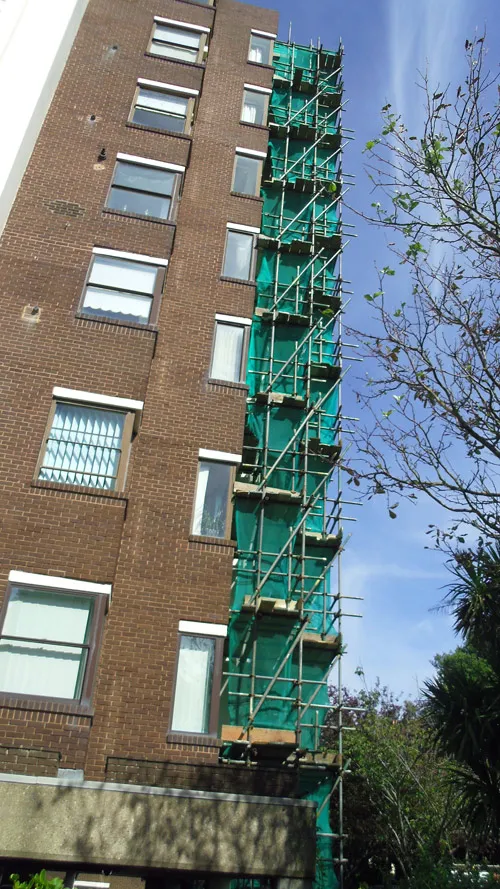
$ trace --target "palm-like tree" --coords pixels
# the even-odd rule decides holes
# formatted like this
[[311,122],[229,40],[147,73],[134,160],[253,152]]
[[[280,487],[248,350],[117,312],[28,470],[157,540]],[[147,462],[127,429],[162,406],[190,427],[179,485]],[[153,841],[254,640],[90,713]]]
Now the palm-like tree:
[[458,554],[452,570],[456,578],[443,604],[454,614],[456,631],[463,638],[463,645],[453,653],[436,658],[437,676],[425,684],[426,713],[439,749],[454,760],[454,779],[460,788],[464,816],[478,839],[490,842],[498,855],[500,848],[500,544],[480,545],[475,553],[467,552]]

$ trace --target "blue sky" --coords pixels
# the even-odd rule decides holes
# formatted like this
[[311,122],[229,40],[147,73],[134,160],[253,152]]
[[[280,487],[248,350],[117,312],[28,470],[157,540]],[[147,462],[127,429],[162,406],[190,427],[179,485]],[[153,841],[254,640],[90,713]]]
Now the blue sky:
[[[280,37],[286,40],[291,20],[293,41],[306,44],[320,37],[324,45],[334,49],[341,37],[345,48],[344,78],[347,102],[343,125],[355,131],[355,138],[346,149],[343,169],[356,177],[356,186],[348,200],[359,210],[368,209],[373,199],[363,167],[362,147],[380,131],[380,108],[388,101],[402,114],[410,130],[417,133],[422,116],[422,97],[417,85],[418,71],[428,70],[433,84],[457,84],[463,74],[463,49],[465,40],[486,29],[492,69],[499,63],[493,52],[500,39],[499,0],[344,0],[343,4],[334,0],[253,0],[255,5],[280,11]],[[344,662],[344,679],[352,688],[360,685],[353,671],[361,665],[369,685],[378,677],[395,692],[415,695],[419,684],[432,673],[431,658],[438,652],[452,649],[456,643],[449,616],[430,610],[441,600],[449,578],[440,555],[425,549],[427,525],[447,522],[432,504],[424,500],[399,510],[398,520],[389,519],[380,498],[356,509],[357,523],[349,523],[346,530],[353,533],[343,557],[343,589],[346,594],[364,597],[364,603],[353,603],[353,611],[363,610],[363,620],[345,620],[344,635],[348,650]],[[356,218],[357,239],[350,244],[344,256],[344,274],[355,293],[348,310],[347,323],[362,324],[367,305],[362,294],[378,289],[375,268],[384,266],[389,258],[383,235]],[[344,389],[346,411],[354,415],[358,409],[352,400],[352,384],[347,377]],[[353,368],[353,377],[359,372],[359,366]]]

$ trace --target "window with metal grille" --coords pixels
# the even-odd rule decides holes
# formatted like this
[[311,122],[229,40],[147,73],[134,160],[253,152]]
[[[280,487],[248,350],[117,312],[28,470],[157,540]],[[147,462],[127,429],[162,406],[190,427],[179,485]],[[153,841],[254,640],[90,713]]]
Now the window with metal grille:
[[133,434],[138,425],[143,402],[120,398],[115,398],[56,387],[36,471],[36,478],[40,481],[84,486],[107,491],[119,491],[124,488],[127,464]]

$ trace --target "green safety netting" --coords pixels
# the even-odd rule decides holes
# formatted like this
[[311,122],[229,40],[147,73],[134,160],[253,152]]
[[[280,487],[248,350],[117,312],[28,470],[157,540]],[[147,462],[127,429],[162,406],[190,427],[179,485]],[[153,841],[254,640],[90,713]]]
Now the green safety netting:
[[263,308],[275,307],[280,311],[303,315],[307,310],[312,287],[315,301],[324,307],[328,304],[328,299],[333,297],[338,290],[339,284],[336,269],[336,255],[325,248],[317,258],[284,253],[280,254],[269,249],[260,249],[257,273],[257,306]]
[[334,182],[337,174],[338,153],[330,148],[319,145],[315,146],[309,142],[301,140],[289,139],[287,153],[285,140],[277,138],[271,138],[268,147],[268,158],[266,166],[266,172],[269,178],[276,179],[286,177],[287,181],[295,182],[298,178],[308,180],[314,178]]
[[338,882],[335,874],[334,867],[332,843],[331,835],[329,799],[331,795],[334,782],[334,775],[323,771],[303,770],[300,774],[300,796],[316,803],[317,807],[317,835],[316,874],[313,885],[315,889],[336,889]]
[[[247,727],[252,706],[255,727],[300,731],[300,745],[312,749],[318,749],[320,742],[320,730],[324,720],[328,703],[327,679],[332,661],[332,651],[303,644],[302,660],[300,655],[298,637],[301,626],[287,618],[273,618],[256,621],[252,616],[242,615],[231,619],[228,636],[227,669],[228,679],[226,706],[231,724]],[[301,678],[300,703],[311,705],[300,715],[297,706],[298,690],[297,681]]]
[[[270,388],[274,391],[302,398],[307,396],[308,375],[307,370],[309,365],[327,365],[332,367],[339,363],[339,352],[338,331],[333,318],[327,319],[320,318],[314,330],[301,325],[285,324],[272,326],[268,321],[257,318],[252,323],[247,376],[251,396]],[[313,379],[310,384],[314,393],[319,390],[322,381]]]
[[290,243],[294,241],[311,241],[314,234],[318,236],[332,237],[339,232],[338,221],[337,202],[332,194],[319,194],[315,197],[308,193],[294,192],[285,191],[281,193],[273,189],[267,190],[263,189],[264,201],[262,221],[262,233],[268,237],[279,239],[283,243]]
[[274,46],[273,59],[273,64],[275,71],[275,76],[288,80],[291,80],[296,69],[299,68],[303,70],[303,79],[310,83],[314,83],[318,69],[318,54],[317,50],[294,44],[290,44],[282,43],[277,41]]
[[323,134],[334,135],[338,130],[338,109],[327,102],[326,97],[323,101],[320,94],[317,99],[306,93],[292,93],[289,89],[275,84],[271,96],[269,106],[269,120],[281,126],[290,126],[296,129],[303,126],[317,130]]
[[[232,609],[237,610],[241,608],[247,596],[259,595],[264,597],[296,601],[307,596],[304,606],[308,613],[316,612],[312,618],[314,628],[322,632],[331,632],[333,620],[323,614],[324,597],[328,595],[328,571],[333,558],[332,547],[312,545],[308,544],[307,531],[317,529],[307,528],[307,522],[299,528],[301,513],[297,506],[271,501],[261,504],[255,500],[238,497],[235,504],[234,522],[237,544],[237,555],[234,567]],[[304,527],[306,531],[305,542],[302,533]],[[322,530],[318,520],[318,533]],[[262,549],[258,545],[262,538]]]

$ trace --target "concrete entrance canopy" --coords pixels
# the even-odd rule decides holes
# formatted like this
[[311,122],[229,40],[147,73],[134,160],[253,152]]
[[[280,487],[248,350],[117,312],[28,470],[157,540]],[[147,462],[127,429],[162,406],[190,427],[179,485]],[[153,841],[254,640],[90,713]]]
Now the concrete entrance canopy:
[[0,810],[9,814],[4,818],[0,843],[0,856],[11,859],[38,859],[48,865],[53,862],[85,863],[113,867],[141,867],[216,873],[280,876],[306,879],[314,876],[315,827],[315,805],[308,801],[94,782],[69,783],[57,778],[36,778],[20,775],[0,775]]

